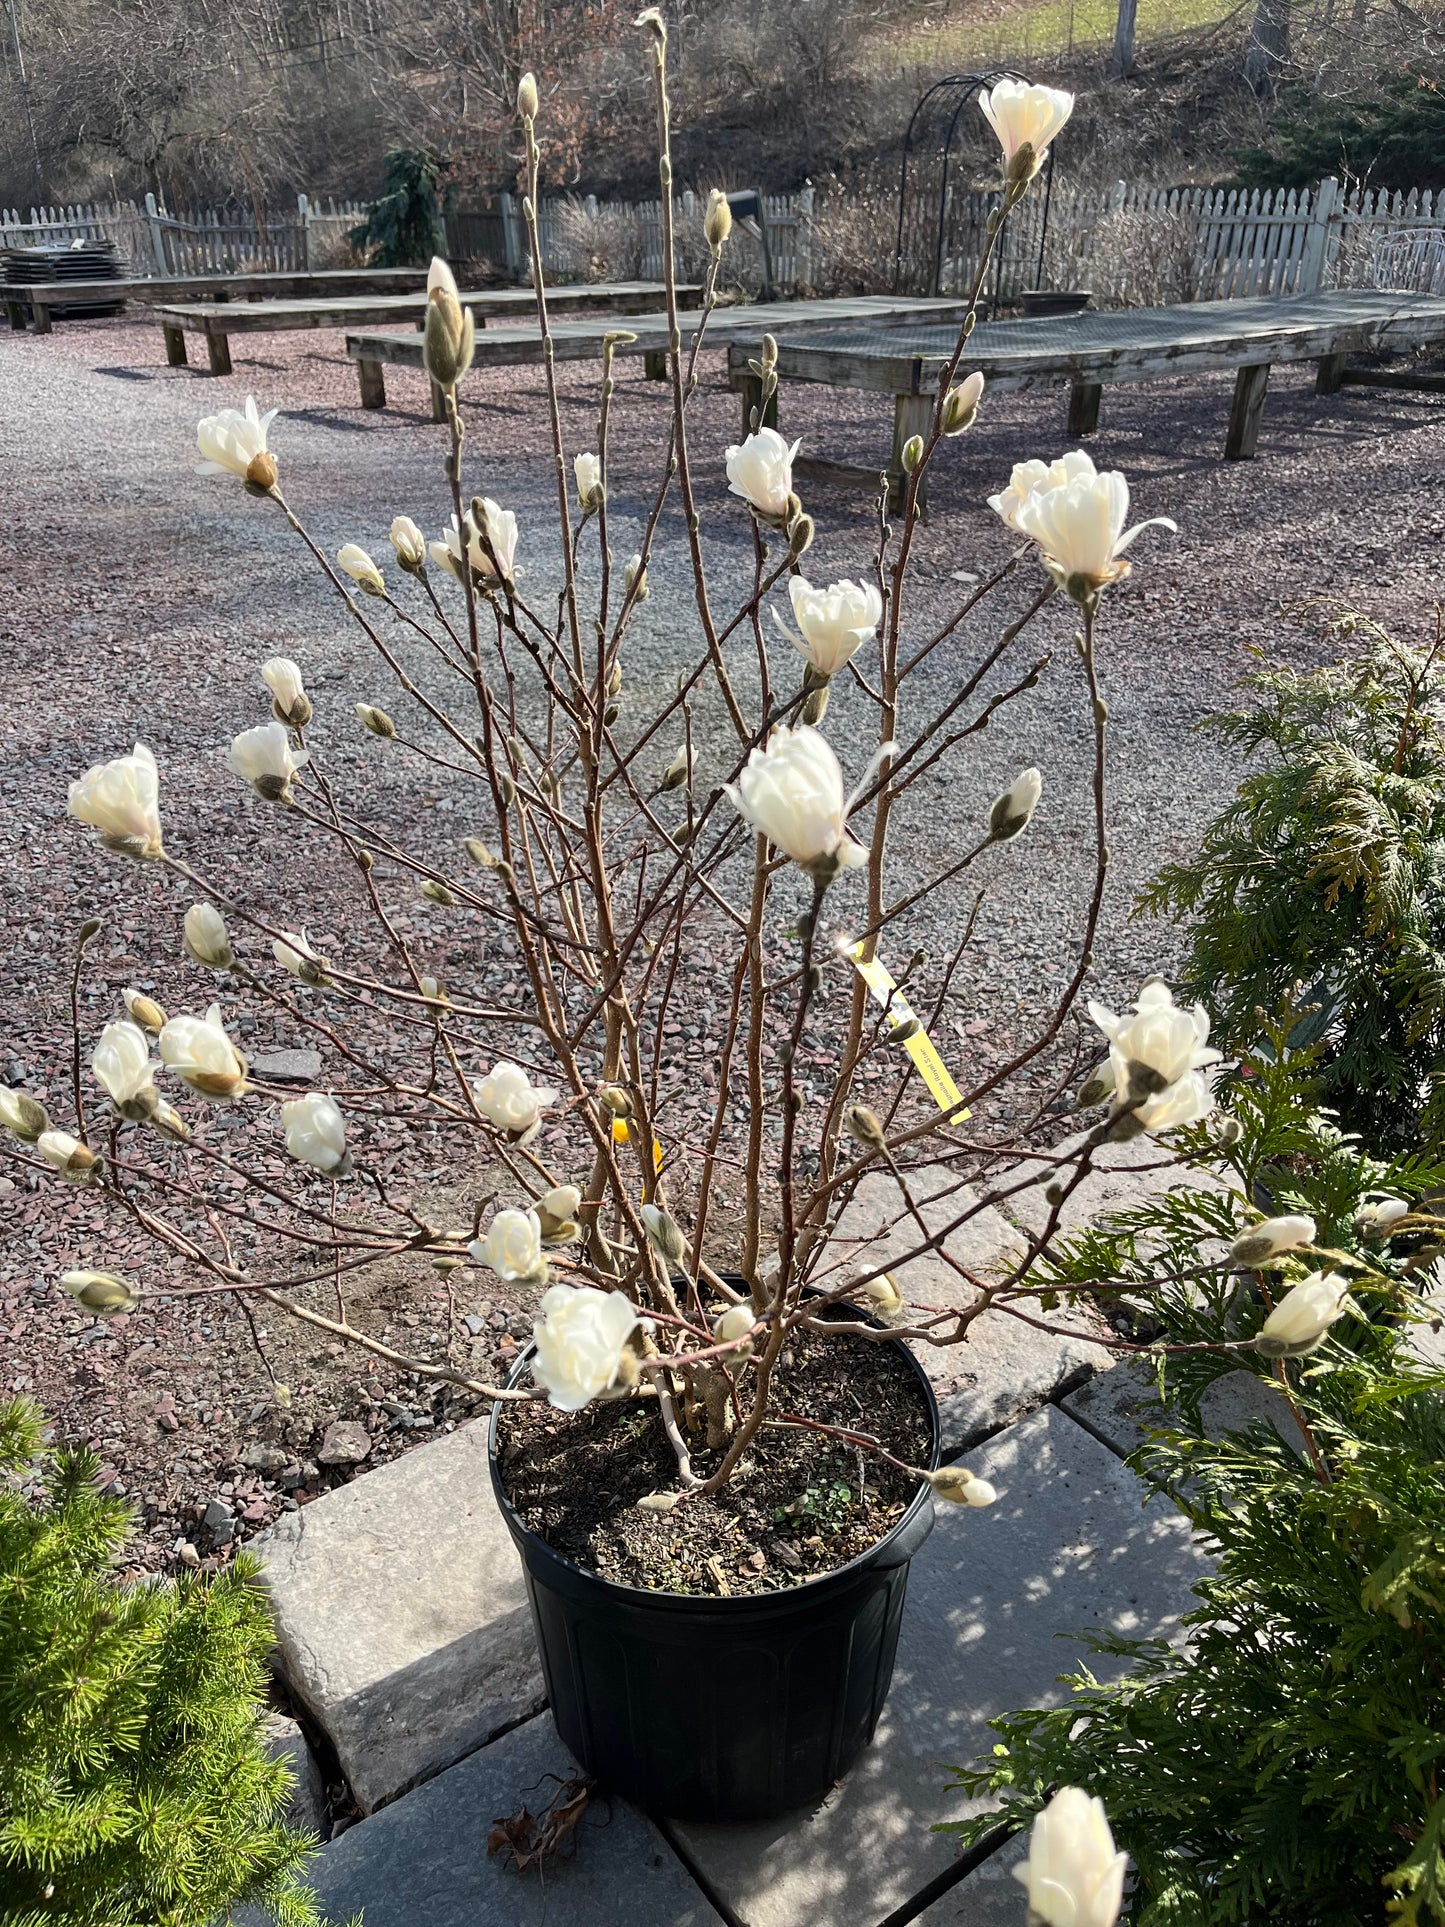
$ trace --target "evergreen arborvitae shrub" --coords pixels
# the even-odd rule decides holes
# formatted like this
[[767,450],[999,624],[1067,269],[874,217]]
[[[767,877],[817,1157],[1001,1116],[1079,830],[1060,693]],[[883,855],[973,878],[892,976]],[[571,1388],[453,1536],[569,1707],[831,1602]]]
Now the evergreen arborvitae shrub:
[[[1136,1927],[1356,1927],[1388,1918],[1409,1927],[1443,1927],[1445,1907],[1445,1378],[1405,1340],[1423,1315],[1419,1266],[1445,1230],[1433,1204],[1445,1182],[1439,1156],[1376,1161],[1307,1104],[1311,1063],[1288,1060],[1285,1022],[1275,1027],[1261,1069],[1230,1106],[1246,1128],[1230,1157],[1235,1195],[1185,1189],[1157,1196],[1071,1239],[1039,1277],[1066,1295],[1072,1283],[1112,1276],[1126,1285],[1175,1270],[1180,1279],[1147,1305],[1174,1350],[1161,1359],[1170,1430],[1155,1430],[1132,1462],[1160,1489],[1152,1504],[1182,1510],[1217,1564],[1196,1586],[1185,1646],[1094,1634],[1085,1643],[1132,1669],[1112,1684],[1082,1669],[1061,1706],[1000,1717],[993,1757],[955,1769],[958,1789],[1005,1798],[1003,1818],[1024,1825],[1062,1784],[1099,1796],[1134,1872],[1124,1917]],[[1261,1420],[1219,1442],[1205,1437],[1200,1400],[1210,1382],[1243,1366],[1268,1380],[1277,1368],[1251,1349],[1229,1356],[1203,1347],[1257,1331],[1265,1309],[1254,1277],[1212,1267],[1261,1186],[1275,1210],[1315,1216],[1319,1242],[1352,1280],[1355,1311],[1336,1323],[1319,1351],[1289,1364],[1290,1387],[1316,1443],[1326,1476]],[[1407,1198],[1418,1209],[1389,1240],[1353,1228],[1362,1201],[1376,1188]],[[1001,1824],[996,1811],[944,1827],[971,1845]],[[1322,1263],[1317,1256],[1292,1260],[1290,1276]]]
[[1239,182],[1248,188],[1305,188],[1328,176],[1358,178],[1371,188],[1400,191],[1445,185],[1445,96],[1439,63],[1384,70],[1350,97],[1331,103],[1310,87],[1286,92],[1266,147],[1254,148],[1240,155]]
[[1320,1008],[1302,1016],[1294,1043],[1323,1038],[1316,1097],[1375,1148],[1401,1148],[1439,1138],[1445,1124],[1445,659],[1397,643],[1374,625],[1349,617],[1332,628],[1367,641],[1363,658],[1318,669],[1263,668],[1245,681],[1255,701],[1205,724],[1233,748],[1262,761],[1203,836],[1198,854],[1163,869],[1141,898],[1142,910],[1193,920],[1185,992],[1206,1005],[1215,1026],[1211,1040],[1230,1052],[1243,1051],[1260,1007],[1272,1011],[1298,980]]
[[366,220],[348,232],[348,240],[375,267],[426,266],[434,255],[447,251],[440,199],[441,163],[437,157],[416,149],[392,148],[385,158],[382,196],[369,208]]
[[281,1818],[291,1783],[290,1769],[267,1756],[262,1735],[266,1665],[273,1634],[267,1604],[244,1557],[215,1579],[186,1574],[175,1581],[120,1583],[113,1572],[134,1527],[131,1505],[97,1490],[94,1454],[43,1447],[41,1414],[18,1399],[0,1406],[0,1921],[11,1927],[206,1927],[243,1900],[262,1907],[281,1927],[315,1927],[321,1917],[298,1872],[314,1842]]

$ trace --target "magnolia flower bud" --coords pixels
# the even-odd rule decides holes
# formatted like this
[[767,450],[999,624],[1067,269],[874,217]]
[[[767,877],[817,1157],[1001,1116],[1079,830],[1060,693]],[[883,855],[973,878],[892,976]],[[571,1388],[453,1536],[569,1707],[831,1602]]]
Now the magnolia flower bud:
[[665,1208],[656,1204],[642,1204],[641,1213],[649,1239],[661,1254],[670,1268],[681,1267],[686,1248],[684,1237],[679,1227]]
[[514,1138],[525,1142],[536,1131],[542,1111],[555,1101],[558,1094],[556,1089],[533,1087],[524,1069],[503,1059],[496,1063],[485,1077],[473,1083],[472,1088],[478,1110],[488,1121]]
[[78,1184],[88,1184],[100,1162],[95,1153],[73,1135],[62,1131],[51,1129],[41,1133],[36,1141],[36,1148],[40,1156],[67,1181]]
[[480,867],[487,868],[495,867],[496,858],[485,843],[477,837],[467,837],[463,846],[470,859]]
[[517,112],[522,119],[534,119],[538,111],[539,103],[538,86],[534,75],[529,71],[522,76],[517,88]]
[[374,735],[386,740],[394,739],[396,735],[396,725],[387,713],[379,708],[365,703],[356,703],[355,713],[365,728]]
[[1362,1235],[1385,1235],[1403,1218],[1408,1215],[1412,1206],[1404,1200],[1394,1197],[1386,1197],[1364,1202],[1354,1218],[1355,1230]]
[[761,427],[741,444],[730,446],[725,453],[726,471],[731,492],[744,498],[760,518],[781,526],[789,519],[792,500],[792,463],[800,444],[796,440],[790,447],[776,430],[770,427]]
[[536,1212],[504,1209],[494,1215],[483,1238],[472,1243],[468,1249],[475,1261],[488,1266],[505,1280],[534,1283],[546,1277],[547,1273],[539,1221]]
[[328,984],[329,960],[315,952],[304,933],[287,932],[272,942],[273,955],[278,964],[302,982],[314,988]]
[[998,1496],[996,1488],[988,1480],[977,1477],[961,1465],[948,1465],[923,1474],[936,1496],[948,1502],[982,1508],[995,1503]]
[[891,1273],[885,1273],[864,1282],[859,1288],[877,1313],[886,1317],[896,1314],[903,1308],[904,1300]]
[[158,812],[158,774],[153,754],[144,744],[136,743],[130,755],[94,766],[68,787],[67,814],[99,830],[104,848],[139,859],[154,859],[163,852]]
[[326,1093],[310,1092],[300,1098],[282,1103],[280,1111],[287,1150],[291,1156],[327,1175],[346,1175],[350,1163],[346,1146],[344,1116],[334,1098]]
[[407,573],[420,574],[424,569],[427,557],[427,546],[424,534],[416,522],[407,516],[398,514],[391,522],[389,536],[399,566]]
[[120,1115],[132,1122],[145,1122],[154,1114],[159,1101],[153,1080],[154,1074],[148,1035],[132,1022],[117,1022],[106,1026],[92,1056],[92,1069]]
[[428,293],[422,356],[428,373],[445,390],[451,390],[470,366],[474,350],[474,324],[471,311],[462,309],[455,280],[447,263],[434,256],[428,275]]
[[693,766],[693,754],[685,744],[676,753],[669,763],[662,776],[660,786],[662,791],[667,792],[690,784]]
[[995,798],[989,810],[988,826],[994,841],[1007,841],[1017,836],[1028,826],[1041,795],[1042,783],[1040,771],[1034,766],[1023,771],[1008,789]]
[[134,1310],[139,1301],[139,1295],[127,1280],[113,1272],[90,1270],[65,1271],[60,1280],[61,1289],[86,1309],[106,1318]]
[[423,995],[429,1002],[440,1005],[446,1005],[449,1001],[445,987],[434,975],[424,974],[420,978],[420,988]]
[[706,240],[713,255],[718,256],[730,235],[732,225],[732,213],[726,193],[717,187],[710,190],[704,218],[704,231]]
[[1330,1326],[1346,1312],[1349,1284],[1341,1274],[1316,1271],[1294,1285],[1277,1303],[1254,1340],[1256,1350],[1268,1358],[1303,1356],[1319,1348]]
[[193,960],[203,967],[222,970],[231,968],[235,960],[224,918],[213,905],[197,902],[186,911],[183,926],[183,937],[185,949]]
[[1048,1927],[1113,1927],[1120,1913],[1127,1856],[1117,1852],[1102,1803],[1075,1786],[1060,1789],[1035,1819],[1030,1835],[1028,1861],[1012,1870],[1015,1878],[1027,1889],[1029,1912]]
[[274,714],[278,721],[292,728],[302,729],[313,719],[313,705],[304,690],[301,671],[292,659],[277,657],[264,662],[261,671],[263,680],[272,693]]
[[1216,1133],[1216,1143],[1221,1148],[1228,1149],[1238,1144],[1243,1138],[1244,1128],[1240,1120],[1232,1116],[1225,1116],[1219,1122]]
[[713,1335],[720,1344],[740,1343],[748,1338],[756,1321],[752,1306],[745,1304],[734,1304],[716,1318],[713,1324]]
[[384,578],[369,554],[357,544],[348,542],[337,551],[336,561],[341,570],[353,580],[367,594],[376,597],[384,597],[386,593]]
[[631,595],[634,602],[640,602],[646,599],[650,592],[647,577],[647,570],[643,567],[641,551],[634,553],[624,566],[624,584],[626,592]]
[[579,502],[584,510],[592,510],[600,507],[604,498],[604,486],[599,458],[595,453],[585,452],[577,455],[574,461],[574,473]]
[[950,390],[945,397],[942,412],[942,434],[950,437],[960,435],[974,424],[985,385],[983,373],[975,371],[959,386]]
[[1239,1232],[1230,1247],[1227,1261],[1232,1268],[1257,1268],[1286,1253],[1315,1242],[1316,1226],[1314,1219],[1306,1215],[1289,1215],[1265,1219]]
[[1094,1070],[1079,1091],[1076,1108],[1088,1109],[1103,1103],[1113,1095],[1115,1090],[1115,1078],[1113,1064],[1107,1059]]
[[0,1124],[22,1143],[32,1144],[51,1129],[51,1122],[43,1106],[25,1093],[0,1084]]
[[886,1141],[882,1125],[875,1112],[866,1105],[860,1103],[846,1107],[842,1117],[843,1126],[856,1141],[874,1148],[883,1148]]
[[447,907],[455,906],[457,899],[454,892],[445,884],[433,879],[424,879],[419,887],[419,893],[428,900]]
[[203,1018],[183,1015],[169,1019],[159,1036],[158,1045],[162,1059],[185,1083],[200,1094],[217,1100],[240,1096],[246,1090],[246,1065],[244,1057],[234,1048],[223,1026],[219,1004],[212,1004]]
[[579,1227],[576,1221],[581,1202],[581,1193],[577,1186],[562,1185],[551,1188],[538,1199],[534,1208],[539,1222],[544,1243],[561,1244],[574,1241],[579,1235]]
[[536,1351],[532,1373],[555,1409],[579,1412],[593,1399],[609,1392],[618,1382],[636,1378],[636,1358],[628,1343],[639,1322],[636,1306],[620,1291],[603,1292],[595,1288],[554,1285],[544,1293],[540,1302],[541,1318],[533,1326]]
[[924,442],[922,436],[914,435],[905,442],[901,455],[901,464],[905,473],[910,475],[916,472],[922,462],[924,451]]
[[155,1112],[149,1122],[164,1135],[182,1144],[190,1140],[191,1132],[180,1112],[164,1098],[160,1098]]
[[614,1085],[605,1087],[598,1093],[598,1102],[600,1107],[614,1118],[625,1119],[632,1115],[633,1105],[629,1093],[622,1087]]
[[228,753],[228,765],[233,772],[249,782],[257,794],[267,801],[288,803],[291,799],[290,782],[295,773],[309,761],[309,751],[293,748],[287,727],[278,720],[243,732],[234,738]]

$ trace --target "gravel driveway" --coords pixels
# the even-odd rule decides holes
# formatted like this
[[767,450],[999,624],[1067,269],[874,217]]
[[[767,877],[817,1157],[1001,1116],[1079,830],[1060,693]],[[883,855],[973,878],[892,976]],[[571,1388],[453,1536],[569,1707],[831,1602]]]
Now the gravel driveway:
[[[179,914],[174,883],[106,856],[62,816],[67,779],[142,736],[159,757],[168,846],[232,881],[265,872],[274,822],[220,761],[231,734],[262,716],[257,664],[274,653],[298,659],[357,792],[385,817],[425,819],[453,842],[463,818],[444,771],[417,773],[354,729],[353,701],[397,702],[270,506],[193,472],[195,419],[249,393],[284,412],[273,434],[288,495],[327,549],[356,539],[387,567],[390,517],[406,511],[436,534],[445,516],[440,431],[426,421],[421,377],[390,370],[391,410],[363,414],[339,337],[238,338],[233,379],[165,367],[159,327],[138,319],[61,324],[51,337],[0,335],[0,387],[11,533],[0,614],[6,677],[1,899],[7,968],[0,1017],[0,1074],[68,1114],[63,1046],[69,943],[86,914],[104,915],[84,1017],[88,1034],[113,1013],[119,987],[139,983],[172,1009],[196,1006],[196,972],[149,945]],[[1162,862],[1189,850],[1239,777],[1225,756],[1192,731],[1263,651],[1298,664],[1318,659],[1319,603],[1355,605],[1408,636],[1433,626],[1439,574],[1445,415],[1430,398],[1357,390],[1317,399],[1310,369],[1276,379],[1255,463],[1220,462],[1230,382],[1200,377],[1107,392],[1094,458],[1129,475],[1137,516],[1171,514],[1181,534],[1146,533],[1101,622],[1103,676],[1112,711],[1113,879],[1097,981],[1108,999],[1178,962],[1179,934],[1126,919],[1136,889]],[[209,1559],[350,1470],[317,1462],[316,1449],[337,1417],[364,1421],[374,1462],[459,1415],[446,1400],[290,1332],[267,1334],[270,1364],[292,1393],[281,1408],[241,1317],[222,1299],[176,1302],[98,1327],[54,1289],[66,1263],[127,1262],[141,1269],[141,1250],[96,1249],[92,1203],[16,1169],[0,1202],[0,1391],[31,1391],[145,1508],[147,1564],[162,1563],[179,1537]],[[1071,964],[1084,892],[1089,732],[1066,611],[1053,607],[1031,633],[1054,657],[1037,691],[1003,710],[936,779],[916,785],[895,846],[899,882],[912,888],[966,846],[992,794],[1030,762],[1045,772],[1044,802],[1028,835],[995,857],[955,1020],[938,1040],[961,1082],[998,1055]],[[1060,395],[986,398],[979,428],[943,451],[920,541],[909,632],[923,638],[963,592],[955,574],[987,572],[1010,552],[1010,538],[982,503],[1016,460],[1066,447]],[[470,486],[518,512],[529,596],[541,604],[552,577],[544,535],[552,490],[538,372],[472,377],[465,408]],[[629,703],[666,689],[697,654],[697,620],[674,514],[628,652]],[[668,390],[622,363],[614,414],[610,503],[618,558],[635,548],[667,419]],[[737,436],[737,404],[710,356],[691,439],[715,583],[752,569],[747,518],[724,491],[722,449]],[[502,1297],[454,1304],[441,1288],[385,1308],[397,1337],[416,1348],[448,1338],[477,1369],[492,1369],[526,1332],[525,1308]],[[784,425],[811,453],[870,463],[885,455],[890,425],[884,399],[805,388],[783,394]],[[864,495],[817,483],[803,491],[820,531],[806,569],[814,581],[867,573],[875,521]],[[963,629],[920,674],[914,714],[942,696],[1038,578],[1023,570],[987,629]],[[321,950],[346,898],[326,852],[301,842],[291,869]],[[921,905],[890,939],[890,959],[947,953],[959,934],[960,901],[951,891]],[[864,698],[839,686],[826,725],[847,771],[860,773],[870,751]],[[562,420],[570,450],[595,445],[595,376],[566,368]],[[715,771],[706,710],[700,711],[704,789]],[[303,1042],[263,1026],[248,1048]],[[435,935],[421,906],[412,925],[422,947]],[[751,640],[735,651],[746,687]]]

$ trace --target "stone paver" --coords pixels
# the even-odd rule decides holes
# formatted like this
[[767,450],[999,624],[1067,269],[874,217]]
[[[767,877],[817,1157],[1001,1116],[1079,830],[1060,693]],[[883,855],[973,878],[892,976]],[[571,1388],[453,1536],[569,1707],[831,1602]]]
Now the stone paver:
[[[915,1348],[939,1399],[944,1455],[953,1455],[1042,1405],[1063,1387],[1111,1364],[1113,1354],[1089,1340],[1089,1332],[1103,1329],[1092,1310],[1079,1308],[1054,1314],[1050,1322],[1080,1327],[1078,1338],[1042,1332],[998,1310],[985,1313],[971,1328],[967,1343],[943,1348],[920,1344]],[[895,1181],[885,1172],[865,1176],[838,1227],[838,1240],[859,1240],[858,1259],[869,1269],[911,1248],[921,1234],[911,1216],[894,1225],[902,1201]],[[997,1210],[987,1206],[946,1240],[948,1254],[980,1278],[998,1274],[1022,1248],[1019,1233]],[[963,1308],[976,1300],[977,1292],[940,1257],[930,1253],[895,1268],[895,1277],[911,1305]],[[908,1173],[909,1188],[931,1232],[955,1219],[976,1194],[956,1188],[956,1175],[940,1164]]]
[[[1167,1636],[1205,1564],[1182,1518],[1161,1500],[1142,1510],[1145,1488],[1115,1455],[1060,1410],[1050,1406],[971,1453],[965,1463],[1000,1486],[1000,1501],[985,1512],[942,1507],[935,1532],[913,1563],[893,1689],[874,1743],[847,1779],[818,1809],[767,1825],[724,1829],[675,1822],[675,1835],[714,1893],[746,1927],[868,1927],[901,1906],[947,1866],[955,1851],[950,1836],[930,1834],[930,1825],[969,1810],[960,1797],[944,1794],[945,1764],[982,1757],[994,1742],[985,1722],[996,1713],[1059,1700],[1058,1676],[1083,1656],[1077,1643],[1059,1636],[1102,1625],[1143,1637]],[[968,1922],[969,1915],[939,1913],[939,1922]]]
[[541,1706],[544,1693],[519,1561],[492,1494],[487,1466],[485,1424],[476,1422],[380,1468],[285,1517],[256,1541],[276,1617],[280,1663],[287,1681],[328,1734],[363,1812],[369,1812],[416,1782],[435,1774]]
[[[1106,1145],[1099,1150],[1091,1170],[1061,1208],[1059,1224],[1063,1233],[1074,1231],[1109,1213],[1134,1207],[1156,1193],[1183,1188],[1212,1191],[1229,1189],[1214,1173],[1191,1166],[1168,1163],[1168,1151],[1147,1134],[1127,1143]],[[1003,1201],[1005,1215],[1024,1228],[1038,1233],[1047,1221],[1051,1209],[1045,1194],[1059,1167],[1040,1164],[1038,1180]],[[1078,1147],[1086,1134],[1080,1133],[1058,1146],[1060,1155]],[[1029,1174],[1024,1166],[1010,1182]]]
[[308,1864],[307,1875],[331,1921],[340,1923],[364,1909],[366,1927],[722,1927],[719,1918],[652,1823],[622,1802],[602,1802],[581,1821],[575,1851],[550,1857],[542,1870],[519,1874],[485,1851],[492,1824],[529,1807],[535,1814],[578,1769],[556,1735],[549,1715],[529,1721],[344,1833]]
[[[1158,1401],[1153,1375],[1142,1363],[1132,1360],[1120,1364],[1066,1395],[1061,1404],[1073,1417],[1123,1456],[1145,1443],[1148,1430],[1167,1424],[1167,1413]],[[1247,1430],[1252,1421],[1262,1419],[1272,1424],[1282,1439],[1303,1453],[1305,1440],[1281,1392],[1242,1367],[1217,1379],[1202,1396],[1200,1409],[1207,1437],[1218,1440],[1227,1433]]]

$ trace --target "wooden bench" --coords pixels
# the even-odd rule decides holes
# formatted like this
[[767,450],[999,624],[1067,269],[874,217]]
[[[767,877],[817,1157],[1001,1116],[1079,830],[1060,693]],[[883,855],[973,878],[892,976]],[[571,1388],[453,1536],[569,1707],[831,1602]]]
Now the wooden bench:
[[[1318,364],[1317,389],[1327,394],[1353,378],[1376,381],[1373,370],[1353,377],[1345,364],[1350,353],[1412,350],[1445,342],[1445,298],[1390,291],[1324,291],[1292,297],[1252,298],[980,324],[970,339],[958,372],[981,371],[994,390],[1069,385],[1068,434],[1076,439],[1096,431],[1103,386],[1189,373],[1233,370],[1237,377],[1223,453],[1226,461],[1254,458],[1271,365],[1312,360]],[[883,392],[894,397],[894,433],[887,474],[895,501],[902,486],[901,450],[912,435],[930,431],[941,371],[956,347],[956,331],[937,328],[882,334],[860,329],[779,338],[778,378]],[[741,393],[744,424],[760,401],[760,384],[749,368],[747,350],[739,343],[729,349],[729,381]],[[879,469],[800,459],[794,472],[877,484]],[[1388,379],[1391,386],[1439,386],[1439,378],[1404,375]],[[776,397],[768,415],[776,420]]]
[[[426,300],[423,292],[323,300],[283,300],[259,302],[244,308],[201,305],[157,307],[155,316],[165,331],[168,363],[185,365],[185,333],[196,333],[205,338],[211,374],[231,374],[230,337],[234,335],[287,332],[324,328],[347,329],[413,319],[419,329],[424,323]],[[665,296],[661,282],[568,285],[548,290],[549,308],[563,313],[591,307],[616,315],[649,309]],[[531,288],[509,287],[464,293],[461,298],[479,329],[490,319],[528,316],[536,311]],[[695,305],[702,299],[702,285],[688,283],[677,289],[681,306]]]
[[[763,333],[849,326],[882,329],[961,320],[968,304],[960,299],[870,296],[820,300],[747,304],[716,309],[707,322],[707,344],[720,348],[735,345],[740,353],[756,355]],[[366,333],[346,336],[346,353],[357,365],[362,407],[376,410],[386,405],[384,368],[388,365],[422,369],[422,343],[416,335]],[[473,368],[534,365],[543,361],[542,336],[536,326],[491,331],[476,343]],[[671,336],[665,312],[630,315],[625,325],[636,339],[617,352],[643,356],[647,375],[662,379]],[[615,324],[604,320],[558,321],[549,325],[556,361],[587,359],[598,354],[603,337]],[[433,395],[434,418],[439,403]]]
[[36,333],[51,333],[53,311],[71,305],[82,306],[119,300],[151,306],[169,302],[295,297],[374,293],[404,293],[425,288],[426,269],[401,268],[201,275],[127,280],[75,280],[6,285],[0,290],[12,331],[24,331],[28,318]]

